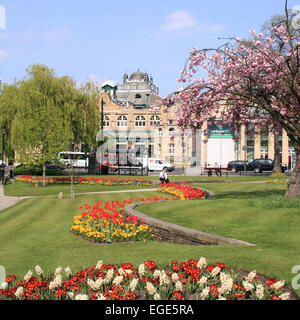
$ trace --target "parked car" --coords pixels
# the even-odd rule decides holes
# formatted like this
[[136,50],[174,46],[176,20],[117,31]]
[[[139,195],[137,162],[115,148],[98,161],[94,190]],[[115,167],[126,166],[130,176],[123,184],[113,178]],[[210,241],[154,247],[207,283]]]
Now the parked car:
[[143,166],[144,168],[148,168],[149,171],[162,171],[165,167],[167,170],[167,171],[171,172],[175,170],[175,167],[171,164],[170,163],[160,159],[156,158],[144,158],[143,161]]
[[239,160],[237,161],[230,161],[228,164],[228,168],[231,169],[231,172],[235,172],[244,171],[245,169],[245,165],[247,170],[249,162],[247,161],[243,161]]
[[[256,159],[254,160],[248,164],[248,171],[253,171],[256,173],[260,173],[264,171],[273,171],[274,167],[274,161],[270,159]],[[287,170],[287,166],[283,164],[281,164],[281,171],[284,172]]]

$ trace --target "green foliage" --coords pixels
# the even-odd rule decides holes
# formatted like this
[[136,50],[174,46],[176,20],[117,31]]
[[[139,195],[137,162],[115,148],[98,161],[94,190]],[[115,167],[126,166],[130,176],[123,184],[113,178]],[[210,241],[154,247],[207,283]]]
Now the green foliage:
[[[25,175],[42,176],[43,172],[43,168],[41,166],[25,165],[21,165],[14,169],[14,174],[17,175]],[[60,176],[64,175],[64,172],[63,171],[58,169],[46,168],[46,176]]]
[[76,82],[68,76],[56,77],[54,70],[40,64],[30,66],[26,71],[26,77],[20,81],[16,81],[11,85],[3,84],[1,89],[2,93],[0,97],[0,125],[6,127],[5,144],[5,152],[9,159],[14,159],[16,154],[19,162],[40,166],[55,158],[60,151],[71,150],[74,143],[85,142],[88,148],[96,144],[96,134],[99,128],[98,102],[99,96],[99,88],[91,82],[86,82],[77,89]]

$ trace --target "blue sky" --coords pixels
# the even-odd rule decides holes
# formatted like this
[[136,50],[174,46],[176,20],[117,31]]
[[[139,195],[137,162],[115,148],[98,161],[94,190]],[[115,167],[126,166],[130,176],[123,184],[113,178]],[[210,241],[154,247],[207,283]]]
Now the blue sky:
[[[248,37],[250,29],[260,30],[262,24],[273,15],[284,12],[284,0],[185,0],[154,0],[150,1],[124,0],[105,1],[87,0],[83,1],[73,0],[0,0],[0,4],[6,8],[6,29],[0,31],[0,76],[6,83],[23,77],[28,66],[35,63],[42,63],[54,69],[58,76],[68,75],[80,82],[89,78],[101,82],[109,79],[121,82],[125,71],[130,74],[138,68],[151,74],[155,83],[160,89],[160,94],[165,95],[179,88],[177,80],[191,49],[195,46],[199,48],[215,47],[223,43],[217,37]],[[300,4],[300,0],[289,0],[289,9]]]

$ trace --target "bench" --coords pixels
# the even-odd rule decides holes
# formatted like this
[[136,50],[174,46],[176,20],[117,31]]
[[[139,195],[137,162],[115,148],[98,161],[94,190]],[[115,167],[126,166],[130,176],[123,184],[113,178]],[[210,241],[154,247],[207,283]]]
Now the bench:
[[[203,169],[207,172],[208,176],[213,176],[213,174],[220,175],[218,176],[222,176],[222,172],[226,172],[225,173],[228,178],[228,172],[231,171],[231,168],[225,167],[227,168],[222,167],[220,168],[210,167],[206,167]],[[216,170],[219,173],[217,174],[216,174]]]

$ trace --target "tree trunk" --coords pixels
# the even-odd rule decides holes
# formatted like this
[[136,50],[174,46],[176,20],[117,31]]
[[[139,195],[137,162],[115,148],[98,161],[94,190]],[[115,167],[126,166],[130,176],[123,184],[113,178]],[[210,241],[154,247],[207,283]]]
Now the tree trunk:
[[74,166],[72,163],[71,174],[71,199],[75,199],[74,184]]
[[292,175],[289,180],[286,194],[286,198],[300,198],[300,147],[299,145],[297,149],[295,146],[296,158],[296,165],[293,170]]
[[43,168],[43,187],[47,186],[46,185],[46,181],[45,183],[46,179],[46,167],[44,163]]
[[278,134],[274,134],[274,164],[273,173],[280,173],[282,171],[281,168],[280,150],[280,145],[279,136]]

